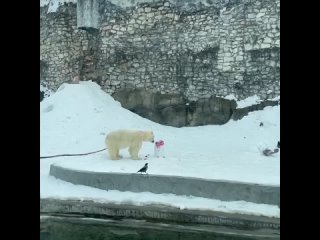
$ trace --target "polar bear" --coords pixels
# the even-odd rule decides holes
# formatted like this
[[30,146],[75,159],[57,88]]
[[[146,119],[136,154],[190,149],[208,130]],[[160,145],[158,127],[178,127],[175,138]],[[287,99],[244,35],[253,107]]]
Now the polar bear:
[[105,141],[109,154],[110,158],[113,160],[117,160],[121,158],[119,154],[119,149],[129,148],[129,152],[131,156],[132,159],[136,160],[140,159],[138,155],[144,141],[147,142],[154,142],[154,135],[152,131],[148,131],[126,130],[118,130],[116,131],[110,132],[106,137]]

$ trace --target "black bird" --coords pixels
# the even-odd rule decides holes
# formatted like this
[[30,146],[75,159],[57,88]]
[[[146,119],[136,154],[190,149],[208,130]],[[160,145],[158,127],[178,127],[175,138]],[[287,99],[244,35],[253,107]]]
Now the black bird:
[[140,172],[143,173],[143,172],[147,173],[146,172],[148,168],[148,163],[147,163],[143,166],[145,167],[143,167],[136,173]]
[[279,149],[280,147],[280,141],[278,141],[277,146]]
[[261,121],[259,126],[262,127],[263,125],[263,123]]

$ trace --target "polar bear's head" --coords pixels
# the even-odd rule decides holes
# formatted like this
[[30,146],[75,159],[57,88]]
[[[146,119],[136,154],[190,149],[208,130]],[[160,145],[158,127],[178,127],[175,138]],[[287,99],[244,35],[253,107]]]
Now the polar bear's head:
[[145,131],[143,135],[143,139],[144,141],[148,141],[153,143],[154,141],[154,133],[151,131]]

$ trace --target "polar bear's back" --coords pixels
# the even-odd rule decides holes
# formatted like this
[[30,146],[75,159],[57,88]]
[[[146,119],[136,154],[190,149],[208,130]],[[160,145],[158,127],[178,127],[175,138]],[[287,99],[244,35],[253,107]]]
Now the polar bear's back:
[[106,138],[106,142],[111,142],[116,145],[120,148],[125,148],[130,146],[132,142],[139,140],[137,141],[139,141],[143,140],[141,138],[143,134],[143,131],[129,130],[118,130],[109,133]]
[[133,130],[129,130],[121,129],[123,130],[119,130],[113,131],[108,134],[106,138],[111,138],[118,139],[125,138],[123,137],[127,138],[131,136],[136,136],[144,133],[142,132],[144,131]]

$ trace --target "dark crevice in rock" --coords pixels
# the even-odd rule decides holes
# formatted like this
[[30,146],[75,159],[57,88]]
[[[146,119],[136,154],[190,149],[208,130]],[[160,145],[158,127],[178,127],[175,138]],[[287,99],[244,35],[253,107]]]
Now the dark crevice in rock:
[[201,99],[197,101],[188,101],[183,94],[163,94],[150,92],[144,89],[128,90],[124,89],[116,92],[113,96],[117,101],[121,102],[123,107],[141,116],[161,124],[177,127],[190,126],[198,126],[212,124],[224,124],[229,121],[233,112],[236,107],[236,102],[233,100],[229,100],[217,97],[213,97],[206,99]]
[[213,96],[206,99],[200,99],[196,101],[188,101],[182,93],[172,94],[161,94],[157,92],[156,93],[143,89],[136,89],[132,90],[122,89],[113,94],[113,97],[122,104],[123,107],[141,116],[161,124],[175,127],[212,125],[221,125],[226,123],[231,119],[236,120],[240,120],[250,112],[262,109],[267,106],[274,106],[279,104],[279,102],[267,100],[257,104],[243,108],[236,109],[236,101]]

